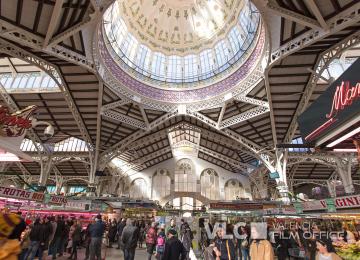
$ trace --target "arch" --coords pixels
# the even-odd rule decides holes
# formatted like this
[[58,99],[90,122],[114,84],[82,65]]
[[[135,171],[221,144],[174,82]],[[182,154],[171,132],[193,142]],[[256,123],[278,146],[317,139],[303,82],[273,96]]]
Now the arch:
[[201,195],[206,197],[212,200],[218,200],[219,198],[219,177],[217,173],[214,169],[210,168],[207,168],[201,173],[200,178]]
[[130,198],[134,198],[139,199],[148,198],[147,191],[147,184],[144,178],[137,178],[132,181],[130,185],[130,190],[129,192]]
[[183,197],[189,197],[195,199],[199,201],[205,205],[209,204],[211,201],[211,200],[197,192],[173,192],[173,193],[167,196],[160,199],[159,202],[160,205],[163,206],[168,202],[171,201],[176,198]]
[[76,181],[74,180],[78,181],[81,181],[85,183],[86,185],[89,184],[89,180],[85,179],[86,178],[77,177],[74,177],[64,180],[63,184],[65,184],[71,181]]
[[168,170],[164,169],[158,169],[154,174],[152,180],[152,198],[154,199],[158,199],[166,196],[170,194],[171,192],[171,182],[170,173]]
[[224,187],[225,195],[225,200],[235,200],[240,197],[240,198],[245,196],[244,195],[245,191],[242,184],[239,180],[235,179],[231,179],[226,182]]
[[180,160],[176,163],[175,172],[175,192],[196,192],[196,175],[194,171],[195,169],[193,162],[189,159],[185,158]]

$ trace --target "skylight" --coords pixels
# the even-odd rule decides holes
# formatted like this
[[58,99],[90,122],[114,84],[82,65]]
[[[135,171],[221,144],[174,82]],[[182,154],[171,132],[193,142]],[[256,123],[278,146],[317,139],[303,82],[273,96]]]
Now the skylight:
[[182,56],[170,55],[165,55],[158,51],[152,51],[149,47],[143,44],[131,33],[119,12],[120,8],[118,1],[115,1],[113,5],[107,10],[104,16],[104,28],[106,36],[114,52],[119,58],[118,62],[124,62],[128,67],[132,68],[140,79],[160,81],[168,83],[177,84],[191,83],[211,78],[225,71],[240,59],[254,40],[260,19],[260,15],[254,5],[249,1],[243,1],[245,2],[238,17],[238,22],[223,39],[219,39],[212,48],[206,49],[200,52]]

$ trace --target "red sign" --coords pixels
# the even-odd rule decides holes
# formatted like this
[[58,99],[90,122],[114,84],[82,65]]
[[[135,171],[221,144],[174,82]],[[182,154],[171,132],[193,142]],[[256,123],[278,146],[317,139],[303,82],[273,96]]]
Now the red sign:
[[[336,209],[355,208],[359,208],[360,206],[360,195],[350,195],[352,196],[348,196],[336,198],[334,200],[336,208]],[[304,212],[305,211],[319,210],[323,210],[327,209],[327,205],[326,200],[317,200],[315,201],[311,201],[303,202],[302,204]]]
[[0,106],[0,135],[10,137],[16,137],[21,136],[24,134],[25,130],[31,128],[32,126],[32,120],[29,119],[33,114],[37,107],[35,106],[30,106],[22,110],[16,112],[12,114],[10,114],[7,108],[3,106]]
[[210,203],[210,209],[230,210],[254,210],[263,209],[263,205],[262,204],[254,203],[224,203],[218,202],[220,203]]
[[8,187],[4,187],[0,186],[0,197],[6,197],[19,199],[26,200],[30,200],[42,202],[44,199],[44,193],[26,191],[26,190]]
[[63,205],[61,204],[66,204],[67,202],[67,198],[63,196],[57,196],[54,195],[50,196],[50,198],[49,203],[54,204]]

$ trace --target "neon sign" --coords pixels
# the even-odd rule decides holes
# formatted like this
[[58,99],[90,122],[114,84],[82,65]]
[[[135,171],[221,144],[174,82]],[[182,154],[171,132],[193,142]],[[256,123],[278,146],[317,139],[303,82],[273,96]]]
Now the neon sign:
[[354,86],[350,88],[350,82],[348,81],[342,81],[340,86],[337,86],[333,99],[332,107],[330,113],[326,114],[326,118],[335,118],[339,110],[343,110],[346,107],[351,105],[353,101],[359,97],[360,97],[360,83],[358,83]]
[[313,139],[326,129],[337,121],[336,117],[339,111],[343,110],[347,107],[352,105],[353,101],[360,97],[360,83],[357,83],[354,87],[350,87],[350,81],[342,81],[340,85],[336,87],[336,90],[333,97],[331,111],[325,115],[328,120],[305,137],[306,141]]

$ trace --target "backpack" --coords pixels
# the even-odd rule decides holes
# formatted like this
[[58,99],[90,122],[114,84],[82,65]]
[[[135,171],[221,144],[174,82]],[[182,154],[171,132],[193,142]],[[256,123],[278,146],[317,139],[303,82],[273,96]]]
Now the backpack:
[[157,240],[156,249],[157,253],[163,253],[165,248],[165,237],[161,235],[160,234],[157,238]]

